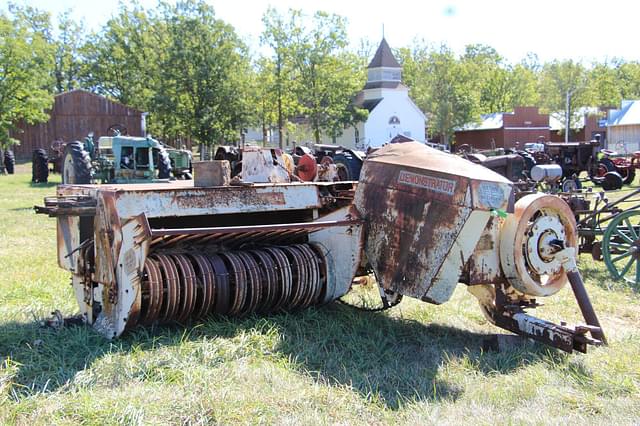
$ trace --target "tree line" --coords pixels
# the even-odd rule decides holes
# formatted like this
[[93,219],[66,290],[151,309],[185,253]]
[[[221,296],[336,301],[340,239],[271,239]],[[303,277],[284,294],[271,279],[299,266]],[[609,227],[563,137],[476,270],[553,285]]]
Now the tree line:
[[[148,132],[166,140],[178,141],[188,139],[208,145],[238,141],[244,128],[261,128],[265,140],[269,130],[276,129],[281,146],[286,138],[321,140],[321,136],[338,137],[345,128],[367,118],[367,111],[355,106],[353,100],[366,81],[366,68],[378,41],[364,41],[357,47],[349,46],[346,18],[319,11],[309,17],[297,9],[283,13],[271,8],[264,13],[259,52],[253,52],[231,25],[216,17],[215,9],[201,0],[186,0],[171,4],[161,0],[155,8],[145,9],[137,3],[122,4],[102,28],[88,30],[82,22],[74,21],[69,12],[59,15],[55,29],[50,14],[31,7],[10,6],[0,14],[0,143],[13,142],[8,134],[18,121],[33,123],[46,120],[55,93],[83,88],[149,113],[147,120]],[[426,113],[430,133],[449,143],[455,128],[479,120],[482,113],[510,111],[516,106],[540,106],[543,111],[565,111],[566,95],[570,93],[570,113],[574,113],[582,106],[616,106],[624,99],[640,97],[640,63],[615,58],[585,65],[572,60],[541,62],[531,53],[518,63],[510,63],[489,45],[470,45],[459,55],[445,45],[433,45],[418,39],[409,46],[394,50],[403,68],[403,81],[417,105]]]

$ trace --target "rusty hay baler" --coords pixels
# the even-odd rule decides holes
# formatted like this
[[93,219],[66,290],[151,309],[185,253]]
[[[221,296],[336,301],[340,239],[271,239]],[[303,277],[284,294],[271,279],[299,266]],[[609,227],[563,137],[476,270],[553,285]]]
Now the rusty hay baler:
[[[374,272],[385,305],[403,295],[435,304],[447,303],[458,283],[464,283],[478,300],[486,317],[497,326],[568,351],[586,351],[587,344],[603,344],[604,337],[575,265],[576,236],[574,215],[563,200],[546,194],[527,195],[515,202],[512,183],[496,173],[461,158],[413,142],[387,145],[365,159],[359,182],[289,182],[278,150],[253,151],[254,161],[243,160],[242,181],[230,185],[199,187],[192,181],[125,185],[64,185],[36,211],[57,217],[58,263],[72,274],[72,283],[84,320],[110,339],[138,325],[187,321],[213,314],[233,317],[254,313],[290,311],[334,301],[349,292],[356,277]],[[531,316],[526,311],[536,307],[536,298],[555,294],[570,280],[587,324],[573,327],[558,325]],[[265,176],[263,183],[255,183],[256,176]]]

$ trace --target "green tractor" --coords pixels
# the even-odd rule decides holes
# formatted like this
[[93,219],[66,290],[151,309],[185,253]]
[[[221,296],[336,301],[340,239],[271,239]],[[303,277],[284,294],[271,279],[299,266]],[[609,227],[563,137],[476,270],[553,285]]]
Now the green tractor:
[[111,183],[144,183],[164,181],[177,178],[191,178],[191,153],[186,150],[178,150],[168,147],[156,140],[151,138],[123,136],[100,137],[96,147],[91,134],[82,142],[78,141],[65,144],[62,162],[62,182],[66,184]]

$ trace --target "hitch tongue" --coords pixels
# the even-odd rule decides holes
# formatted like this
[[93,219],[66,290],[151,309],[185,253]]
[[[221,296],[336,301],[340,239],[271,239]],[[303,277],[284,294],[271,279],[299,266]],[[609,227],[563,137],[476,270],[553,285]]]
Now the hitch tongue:
[[588,295],[582,278],[577,266],[575,258],[575,248],[571,247],[565,247],[561,241],[557,241],[556,247],[561,248],[555,254],[556,258],[561,262],[566,273],[575,297],[582,314],[587,324],[586,328],[594,338],[606,345],[607,341],[594,309]]

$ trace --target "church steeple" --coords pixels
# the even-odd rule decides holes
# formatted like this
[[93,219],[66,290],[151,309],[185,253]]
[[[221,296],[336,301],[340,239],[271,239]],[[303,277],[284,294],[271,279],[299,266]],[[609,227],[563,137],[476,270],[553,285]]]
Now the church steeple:
[[378,88],[394,88],[399,86],[401,82],[402,72],[402,68],[394,56],[385,38],[383,38],[373,58],[368,66],[368,80],[365,89]]
[[368,66],[369,69],[374,68],[386,67],[387,68],[401,68],[401,65],[397,61],[392,52],[385,38],[383,38],[373,58]]

